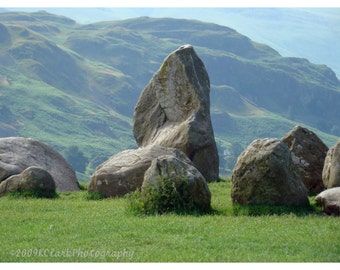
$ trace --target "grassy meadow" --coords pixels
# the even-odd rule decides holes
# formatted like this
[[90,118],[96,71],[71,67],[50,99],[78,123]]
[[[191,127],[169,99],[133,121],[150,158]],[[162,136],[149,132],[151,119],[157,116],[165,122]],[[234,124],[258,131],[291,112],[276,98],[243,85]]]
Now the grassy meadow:
[[0,198],[0,224],[1,236],[0,262],[7,262],[340,262],[340,249],[339,218],[322,215],[313,203],[311,208],[298,211],[291,208],[245,208],[233,206],[230,197],[230,180],[209,184],[212,195],[212,203],[213,213],[204,215],[181,215],[171,214],[147,216],[139,216],[130,211],[128,198],[94,200],[90,200],[86,190],[69,193],[60,193],[58,198],[52,199],[20,198],[9,196]]

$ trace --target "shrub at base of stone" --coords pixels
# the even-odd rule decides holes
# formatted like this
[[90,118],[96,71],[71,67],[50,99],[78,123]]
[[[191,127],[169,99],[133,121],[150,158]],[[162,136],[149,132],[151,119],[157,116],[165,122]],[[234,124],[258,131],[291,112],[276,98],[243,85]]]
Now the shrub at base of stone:
[[135,203],[135,207],[138,212],[149,214],[162,214],[167,212],[184,213],[203,213],[211,210],[211,194],[204,178],[201,174],[192,164],[184,162],[173,156],[162,156],[153,160],[150,168],[146,171],[142,188],[138,196],[138,192],[134,194]]
[[334,187],[336,188],[331,188],[322,192],[315,197],[315,200],[317,204],[322,206],[323,210],[323,212],[327,214],[328,215],[340,216],[340,187]]
[[12,176],[7,179],[0,184],[0,196],[7,194],[11,194],[17,196],[31,197],[44,198],[53,198],[57,196],[56,189],[56,185],[54,180],[50,173],[42,169],[37,167],[31,166],[24,170],[21,174]]
[[279,140],[275,139],[254,140],[239,157],[233,171],[231,180],[232,184],[231,196],[234,204],[247,205],[272,205],[295,206],[309,206],[309,201],[306,187],[301,180],[299,171],[293,162],[290,151],[287,145]]

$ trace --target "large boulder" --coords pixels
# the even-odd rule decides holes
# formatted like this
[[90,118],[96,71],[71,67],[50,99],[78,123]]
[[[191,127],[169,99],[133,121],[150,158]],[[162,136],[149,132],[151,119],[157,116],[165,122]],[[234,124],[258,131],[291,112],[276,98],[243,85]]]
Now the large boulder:
[[324,190],[324,185],[322,179],[322,173],[324,162],[328,149],[328,148],[319,138],[315,133],[307,129],[300,126],[296,126],[284,136],[281,140],[288,145],[292,155],[293,161],[298,167],[300,172],[301,179],[305,185],[308,190],[310,194],[317,194]]
[[5,180],[0,183],[0,197],[12,191],[26,192],[24,191],[33,192],[36,196],[47,197],[54,197],[56,192],[56,187],[55,182],[53,178],[50,173],[42,169],[37,167],[31,166],[26,169],[18,175],[13,175],[9,177]]
[[187,156],[179,150],[174,148],[169,148],[157,145],[151,145],[139,148],[140,149],[125,150],[111,157],[106,161],[97,167],[91,178],[88,190],[89,193],[99,192],[103,197],[112,197],[121,196],[136,190],[138,188],[142,187],[145,171],[150,167],[152,160],[160,156],[167,155],[172,155],[182,160],[190,162]]
[[327,188],[340,187],[340,140],[339,140],[336,145],[328,150],[325,160],[322,175],[323,182],[325,187]]
[[315,200],[317,204],[322,206],[323,210],[323,212],[329,215],[340,216],[340,187],[334,187],[336,188],[331,188],[324,191],[319,194],[315,197]]
[[231,180],[232,184],[231,196],[233,203],[244,205],[284,205],[307,206],[309,205],[307,190],[301,180],[299,171],[292,159],[290,151],[285,143],[277,139],[267,139],[254,140],[239,157],[233,171]]
[[57,191],[74,191],[79,190],[78,181],[74,170],[68,162],[56,151],[46,144],[30,138],[12,137],[0,138],[0,182],[5,180],[10,176],[19,174],[29,167],[35,166],[45,170],[51,174],[55,182]]
[[210,82],[207,72],[203,63],[190,45],[185,45],[170,54],[164,61],[161,67],[154,75],[142,93],[136,105],[133,120],[133,132],[137,142],[138,146],[142,147],[155,144],[180,149],[190,158],[195,166],[202,174],[208,182],[217,180],[219,169],[219,159],[210,116]]
[[[165,155],[158,157],[152,161],[151,165],[145,173],[142,188],[143,192],[147,192],[151,189],[157,192],[148,195],[151,196],[153,195],[157,198],[163,198],[161,202],[157,202],[163,206],[163,211],[168,209],[173,210],[177,207],[189,208],[191,210],[206,210],[210,209],[211,198],[211,194],[205,179],[199,171],[195,168],[191,162],[187,162],[174,156]],[[169,183],[171,188],[166,191],[167,184],[169,187]],[[167,194],[163,194],[163,192],[167,192]]]

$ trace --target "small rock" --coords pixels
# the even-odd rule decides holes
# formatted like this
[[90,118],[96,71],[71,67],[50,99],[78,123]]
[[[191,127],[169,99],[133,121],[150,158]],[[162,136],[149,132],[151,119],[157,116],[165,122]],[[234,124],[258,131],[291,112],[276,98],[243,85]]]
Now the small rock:
[[322,206],[323,208],[323,212],[329,215],[339,216],[340,214],[340,187],[334,187],[336,188],[331,188],[324,191],[319,194],[315,197],[315,200],[317,204]]
[[14,175],[8,178],[4,181],[0,183],[0,197],[8,193],[13,191],[17,191],[21,192],[26,191],[33,192],[38,195],[44,197],[52,197],[55,195],[56,189],[55,181],[54,180],[50,173],[43,169],[36,167],[32,166],[25,169],[20,175]]

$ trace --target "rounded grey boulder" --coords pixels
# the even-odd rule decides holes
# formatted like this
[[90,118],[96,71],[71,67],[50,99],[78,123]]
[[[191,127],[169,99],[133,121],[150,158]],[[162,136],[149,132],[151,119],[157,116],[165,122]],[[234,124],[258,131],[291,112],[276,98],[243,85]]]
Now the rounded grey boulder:
[[162,181],[171,181],[175,187],[176,192],[182,195],[182,199],[188,204],[192,203],[198,209],[210,209],[211,198],[211,194],[205,179],[202,175],[193,165],[190,161],[181,160],[174,156],[165,155],[158,157],[152,161],[151,165],[145,173],[142,188],[142,190],[146,190],[151,187],[158,191],[163,184]]
[[252,142],[239,157],[233,171],[231,180],[232,184],[231,196],[233,203],[244,205],[285,205],[308,206],[309,202],[306,188],[301,180],[298,168],[293,162],[290,151],[287,145],[281,141],[276,139],[260,139]]
[[21,192],[25,191],[34,192],[41,195],[41,196],[48,197],[54,196],[56,191],[56,187],[55,182],[53,178],[50,173],[42,169],[37,167],[31,166],[26,169],[20,174],[11,176],[4,181],[0,183],[0,197],[12,191],[17,191]]
[[74,191],[79,190],[78,181],[74,170],[70,164],[56,151],[46,144],[30,138],[12,137],[0,138],[0,182],[5,180],[10,176],[19,174],[29,167],[34,166],[45,170],[51,174],[55,182],[57,191]]
[[322,206],[323,208],[323,212],[329,215],[340,216],[340,187],[335,187],[326,190],[322,192],[315,197],[315,200],[317,204]]
[[142,186],[145,172],[150,166],[153,159],[159,156],[166,155],[172,155],[184,160],[190,161],[186,156],[186,155],[179,150],[174,148],[170,148],[157,145],[151,145],[146,147],[142,147],[138,149],[125,150],[111,157],[106,161],[97,167],[95,173],[92,175],[88,189],[89,194],[96,192],[105,197],[112,197],[121,196],[133,191]]

